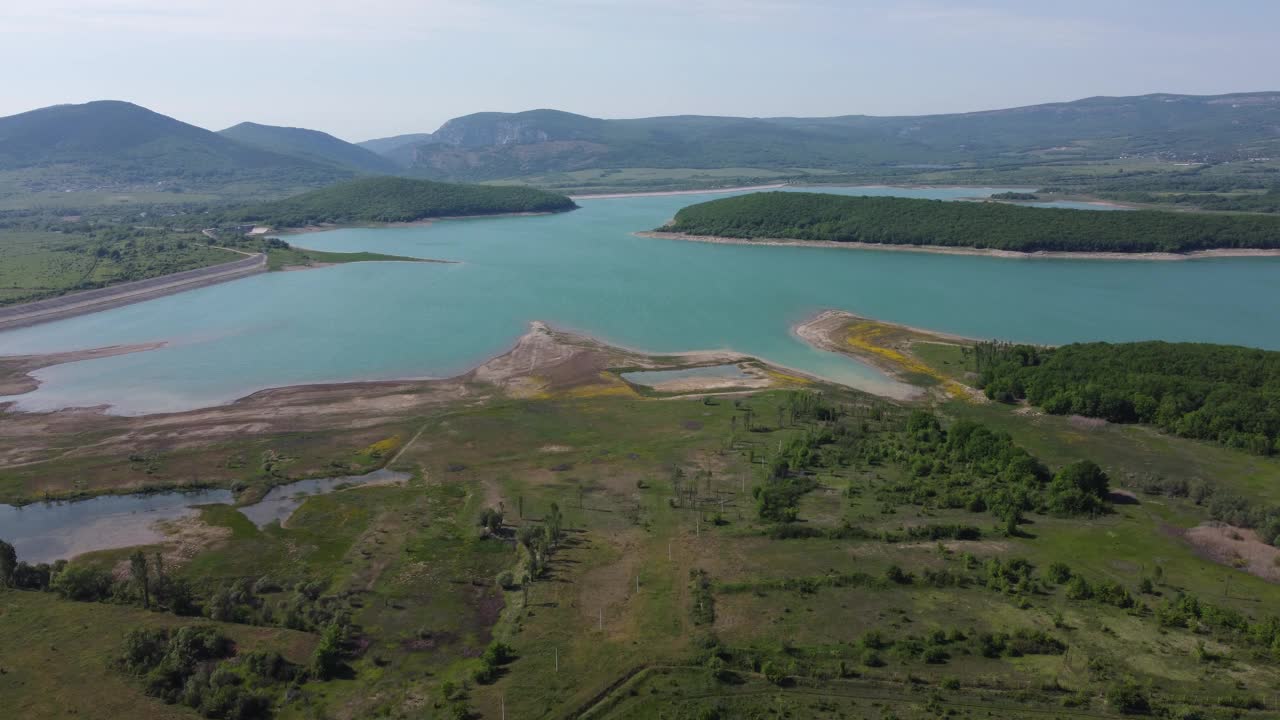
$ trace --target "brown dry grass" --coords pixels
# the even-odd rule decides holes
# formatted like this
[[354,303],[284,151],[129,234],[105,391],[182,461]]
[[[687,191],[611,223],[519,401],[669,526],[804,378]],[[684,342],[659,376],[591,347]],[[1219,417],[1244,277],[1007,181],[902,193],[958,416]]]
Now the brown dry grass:
[[1271,582],[1280,582],[1280,549],[1266,543],[1253,530],[1212,522],[1199,525],[1186,531],[1185,536],[1199,554],[1215,562],[1240,569]]

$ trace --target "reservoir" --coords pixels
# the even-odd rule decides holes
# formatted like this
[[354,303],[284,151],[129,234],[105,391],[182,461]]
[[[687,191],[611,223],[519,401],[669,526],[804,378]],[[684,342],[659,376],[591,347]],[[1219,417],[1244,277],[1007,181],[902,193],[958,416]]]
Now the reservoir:
[[[793,335],[791,327],[823,309],[842,309],[869,317],[967,336],[1045,343],[1091,340],[1195,340],[1280,349],[1280,258],[1223,258],[1173,262],[1002,258],[869,250],[707,244],[636,237],[633,233],[659,227],[682,207],[720,195],[679,195],[580,200],[581,209],[559,215],[473,219],[376,229],[341,229],[286,237],[293,244],[323,251],[368,251],[449,260],[457,263],[356,263],[298,272],[268,273],[93,314],[0,334],[0,354],[38,353],[158,341],[167,345],[156,350],[49,367],[36,372],[41,388],[14,398],[19,409],[38,411],[74,406],[110,405],[110,412],[130,414],[185,410],[228,402],[259,389],[307,383],[455,375],[508,349],[534,319],[627,347],[656,352],[727,349],[873,391],[889,387],[886,377],[849,359],[812,348]],[[827,192],[956,199],[988,196],[1001,188],[844,188]]]

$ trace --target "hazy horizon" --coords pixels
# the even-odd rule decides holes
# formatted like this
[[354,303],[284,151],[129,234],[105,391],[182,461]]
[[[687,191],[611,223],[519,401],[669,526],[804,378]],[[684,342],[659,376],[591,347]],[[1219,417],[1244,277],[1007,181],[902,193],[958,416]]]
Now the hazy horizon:
[[1280,5],[1254,0],[1213,8],[1188,0],[1116,3],[1087,0],[1064,7],[1028,7],[1016,2],[839,2],[832,0],[550,0],[535,7],[506,0],[366,0],[357,9],[343,2],[291,0],[13,0],[0,10],[0,62],[23,71],[11,74],[0,108],[3,117],[50,105],[105,99],[125,100],[214,131],[245,121],[323,130],[350,141],[435,130],[449,118],[481,111],[511,112],[547,107],[606,119],[681,114],[744,116],[916,115],[987,110],[1085,98],[1163,93],[1207,95],[1271,90],[1280,47],[1274,38]]

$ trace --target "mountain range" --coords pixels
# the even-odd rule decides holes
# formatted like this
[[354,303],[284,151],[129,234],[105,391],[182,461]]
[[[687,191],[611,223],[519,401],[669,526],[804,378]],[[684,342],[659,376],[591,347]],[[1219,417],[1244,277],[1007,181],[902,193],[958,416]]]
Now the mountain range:
[[450,120],[435,131],[350,143],[316,130],[242,123],[215,133],[125,102],[106,101],[54,106],[0,119],[0,183],[23,192],[134,188],[191,189],[277,195],[364,175],[399,175],[438,180],[487,181],[590,169],[653,168],[747,168],[841,172],[855,169],[985,167],[1135,156],[1192,161],[1219,161],[1280,156],[1280,92],[1263,92],[1210,96],[1160,94],[1131,97],[1104,97],[974,113],[895,117],[853,115],[822,118],[747,118],[685,115],[636,119],[602,119],[547,109],[513,113],[482,112]]

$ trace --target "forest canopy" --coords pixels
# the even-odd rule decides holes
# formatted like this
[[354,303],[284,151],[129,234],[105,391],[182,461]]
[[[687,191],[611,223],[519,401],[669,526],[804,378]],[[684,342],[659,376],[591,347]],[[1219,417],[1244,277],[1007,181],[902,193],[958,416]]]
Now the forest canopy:
[[529,212],[555,212],[575,209],[577,205],[566,196],[526,187],[469,185],[390,177],[374,177],[341,183],[288,198],[229,211],[223,219],[228,222],[251,222],[280,227],[297,227],[328,223],[380,222],[407,222],[436,217],[482,215]]
[[883,244],[985,248],[1024,252],[1053,251],[1137,253],[1142,252],[1182,253],[1214,249],[1280,249],[1280,218],[1253,215],[1199,214],[1153,211],[1102,212],[1087,210],[1025,207],[993,202],[962,202],[883,197],[853,197],[819,193],[769,192],[730,197],[686,207],[662,230],[697,235],[750,239],[767,238]]
[[1102,418],[1115,423],[1147,423],[1177,436],[1213,441],[1266,456],[1280,451],[1280,352],[1232,346],[1191,343],[1141,342],[1117,344],[1101,343],[1071,344],[1056,349],[985,342],[974,349],[981,385],[989,398],[1007,402],[1024,399],[1052,414],[1071,414]]

